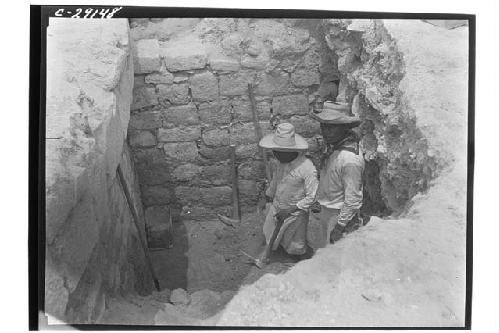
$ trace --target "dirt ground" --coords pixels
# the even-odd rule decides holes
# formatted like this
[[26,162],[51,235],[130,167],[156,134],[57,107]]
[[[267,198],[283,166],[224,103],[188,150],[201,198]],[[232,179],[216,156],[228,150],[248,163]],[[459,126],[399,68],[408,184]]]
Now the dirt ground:
[[[248,258],[239,251],[241,250],[256,257],[264,250],[264,238],[262,234],[262,224],[257,213],[242,215],[242,222],[233,229],[217,220],[203,221],[185,221],[174,223],[174,247],[171,249],[152,252],[153,263],[162,289],[161,293],[155,292],[150,296],[143,297],[136,295],[112,298],[106,304],[107,311],[99,323],[104,324],[167,325],[205,325],[212,326],[216,324],[224,307],[234,296],[241,286],[252,284],[266,274],[282,274],[296,264],[297,259],[289,256],[280,248],[271,255],[269,264],[262,269],[250,264]],[[186,305],[169,303],[170,292],[178,287],[188,291],[190,302]]]
[[[229,227],[218,220],[198,221],[183,221],[174,223],[174,245],[172,249],[157,251],[152,252],[152,258],[161,287],[172,290],[180,287],[190,292],[206,289],[220,292],[228,290],[237,291],[242,283],[248,283],[256,280],[259,275],[241,250],[255,257],[264,249],[264,237],[262,233],[262,223],[257,213],[243,214],[241,223],[234,228]],[[286,269],[289,266],[275,267],[281,263],[291,263],[295,261],[280,250],[272,255],[271,261],[276,263],[267,268],[274,272]]]
[[384,220],[373,218],[369,224],[337,243],[319,251],[312,259],[301,262],[282,275],[266,275],[252,285],[243,287],[223,311],[219,325],[280,326],[457,326],[463,325],[465,290],[465,230],[464,217],[455,210],[455,202],[463,200],[460,193],[452,191],[454,179],[450,177],[441,180],[442,185],[434,187],[427,195],[417,199],[410,217],[398,220]]

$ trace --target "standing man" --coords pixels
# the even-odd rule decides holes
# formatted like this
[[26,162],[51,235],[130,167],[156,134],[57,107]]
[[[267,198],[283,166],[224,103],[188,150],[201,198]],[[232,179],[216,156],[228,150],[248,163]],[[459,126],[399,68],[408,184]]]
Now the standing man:
[[[308,142],[295,132],[294,126],[289,123],[280,123],[274,133],[265,136],[259,143],[261,147],[272,150],[273,154],[279,163],[274,171],[273,176],[266,194],[272,201],[264,223],[263,230],[268,246],[272,246],[271,250],[276,250],[280,244],[288,254],[299,256],[306,253],[307,245],[306,241],[307,225],[309,218],[309,208],[315,199],[318,183],[316,169],[311,161],[304,154],[308,148]],[[276,227],[280,228],[275,240],[271,238]],[[268,258],[261,258],[265,262]]]
[[340,239],[344,231],[350,231],[356,229],[361,223],[359,213],[363,200],[363,194],[362,177],[364,169],[364,159],[359,153],[359,137],[352,129],[360,124],[361,120],[357,117],[349,115],[350,109],[348,104],[326,101],[319,113],[312,113],[311,117],[320,122],[320,126],[325,145],[317,196],[317,200],[322,209],[312,217],[319,226],[315,231],[312,247],[316,248],[323,247]]

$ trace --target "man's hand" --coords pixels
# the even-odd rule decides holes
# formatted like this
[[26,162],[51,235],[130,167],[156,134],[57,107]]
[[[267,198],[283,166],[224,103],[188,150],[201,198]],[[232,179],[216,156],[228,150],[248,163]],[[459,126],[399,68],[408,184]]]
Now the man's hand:
[[332,231],[330,235],[330,243],[334,243],[342,238],[342,235],[345,227],[337,223]]
[[280,209],[275,216],[277,219],[283,221],[291,215],[291,214],[300,209],[297,207],[293,207],[285,209]]
[[316,213],[320,213],[321,211],[321,206],[318,201],[316,201],[311,205],[310,210],[311,208],[311,212]]

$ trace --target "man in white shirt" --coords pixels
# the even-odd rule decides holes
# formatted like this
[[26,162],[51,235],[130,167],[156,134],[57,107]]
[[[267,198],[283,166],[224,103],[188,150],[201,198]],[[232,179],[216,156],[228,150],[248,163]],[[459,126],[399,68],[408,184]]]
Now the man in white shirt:
[[357,117],[349,115],[349,105],[335,102],[325,102],[321,112],[312,114],[311,117],[319,121],[326,148],[324,154],[317,196],[317,200],[321,207],[320,212],[311,218],[320,223],[319,234],[313,235],[312,248],[323,247],[340,239],[345,231],[356,228],[361,224],[359,213],[363,200],[363,190],[362,177],[364,169],[364,160],[359,151],[358,137],[352,129],[360,124],[361,120]]
[[304,154],[308,147],[307,141],[295,132],[294,126],[289,123],[282,123],[277,126],[275,133],[267,135],[260,141],[259,145],[264,148],[271,149],[274,155],[279,162],[266,192],[272,203],[267,214],[263,229],[267,244],[270,244],[275,227],[280,226],[276,239],[272,244],[272,250],[276,250],[280,244],[289,255],[304,255],[307,248],[306,239],[307,225],[309,217],[309,209],[315,198],[318,185],[317,173],[314,164]]

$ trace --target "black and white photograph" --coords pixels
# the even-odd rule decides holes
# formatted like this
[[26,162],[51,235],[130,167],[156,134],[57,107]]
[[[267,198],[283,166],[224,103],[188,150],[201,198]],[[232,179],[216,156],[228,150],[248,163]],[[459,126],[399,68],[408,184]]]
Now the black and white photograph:
[[472,211],[474,127],[475,16],[471,13],[422,14],[283,10],[247,10],[77,5],[41,7],[45,15],[41,104],[40,215],[38,225],[39,302],[38,328],[51,329],[59,327],[121,329],[191,329],[320,328],[324,329],[431,328],[470,329],[472,282]]

